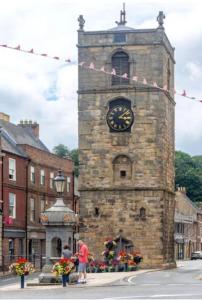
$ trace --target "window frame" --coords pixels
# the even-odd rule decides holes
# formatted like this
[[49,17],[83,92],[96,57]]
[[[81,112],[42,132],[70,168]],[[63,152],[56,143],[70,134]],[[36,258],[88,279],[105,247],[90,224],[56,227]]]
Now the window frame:
[[35,222],[36,218],[36,208],[35,203],[36,205],[35,200],[33,197],[30,197],[30,220],[31,222]]
[[40,171],[40,185],[45,186],[45,171],[46,170],[42,169]]
[[35,184],[35,167],[34,166],[30,166],[30,179],[31,183]]
[[[128,85],[130,84],[130,78],[129,80],[130,74],[130,61],[129,56],[125,51],[121,50],[117,50],[111,57],[111,66],[116,72],[116,76],[112,75],[111,82],[111,86]],[[126,73],[128,74],[128,78],[125,78],[119,77],[117,76],[121,76]]]
[[[9,171],[9,180],[16,181],[16,159],[9,157],[9,167],[8,165]],[[11,168],[11,166],[13,163],[14,168]],[[10,177],[11,176],[13,177]]]
[[71,179],[71,177],[69,176],[67,176],[66,181],[66,189],[67,193],[70,193]]
[[50,178],[49,182],[49,186],[52,190],[54,187],[54,172],[50,172]]
[[[9,213],[9,217],[13,217],[11,218],[16,219],[16,194],[12,193],[9,193],[9,208],[8,207]],[[12,208],[12,216],[10,213],[11,209],[10,211],[10,208]],[[13,205],[11,205],[11,200],[14,200],[13,203]],[[12,198],[14,199],[11,199],[11,195],[15,196]]]

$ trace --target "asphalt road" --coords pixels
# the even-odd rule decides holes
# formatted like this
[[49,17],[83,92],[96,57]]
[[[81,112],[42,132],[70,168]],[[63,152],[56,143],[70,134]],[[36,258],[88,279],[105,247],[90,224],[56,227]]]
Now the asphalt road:
[[182,262],[177,269],[151,272],[136,276],[134,271],[134,276],[116,282],[112,285],[108,286],[100,287],[74,286],[65,288],[57,287],[34,287],[16,291],[9,290],[9,286],[16,280],[12,278],[8,278],[4,280],[0,280],[0,285],[6,287],[6,290],[0,291],[0,299],[101,299],[105,300],[132,299],[196,299],[202,299],[202,280],[199,279],[200,275],[202,279],[202,261],[190,261],[186,262]]

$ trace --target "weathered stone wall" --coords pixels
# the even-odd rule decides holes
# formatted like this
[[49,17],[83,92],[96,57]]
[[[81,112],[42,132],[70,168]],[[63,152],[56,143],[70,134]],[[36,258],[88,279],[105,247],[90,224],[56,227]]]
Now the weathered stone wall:
[[[79,113],[79,138],[80,172],[79,184],[81,193],[80,212],[84,226],[81,235],[89,245],[91,251],[98,257],[103,250],[103,243],[106,237],[115,237],[121,233],[125,237],[133,241],[136,249],[140,250],[144,257],[144,265],[152,267],[174,262],[174,243],[173,239],[174,225],[174,102],[171,94],[140,84],[131,81],[128,86],[111,86],[111,75],[79,67],[79,99],[78,103]],[[115,50],[120,49],[128,53],[130,60],[130,76],[136,74],[141,79],[145,78],[152,81],[156,81],[159,85],[164,86],[167,80],[167,69],[166,65],[170,59],[170,86],[173,87],[174,78],[173,55],[173,49],[170,45],[163,31],[153,30],[135,30],[127,34],[127,43],[123,45],[114,45],[111,32],[85,32],[79,32],[79,61],[84,61],[88,64],[93,61],[97,69],[103,66],[111,71],[111,57]],[[110,133],[106,120],[106,115],[108,111],[110,101],[120,97],[130,100],[135,119],[130,132]],[[131,169],[131,175],[123,178],[117,176],[113,162],[120,154],[128,157],[131,165],[127,165],[127,171]],[[140,218],[140,208],[146,209],[146,218]]]

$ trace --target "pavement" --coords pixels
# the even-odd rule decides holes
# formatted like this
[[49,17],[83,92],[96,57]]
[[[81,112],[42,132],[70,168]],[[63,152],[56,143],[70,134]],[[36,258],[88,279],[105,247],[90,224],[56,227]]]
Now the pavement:
[[[128,283],[132,282],[130,281],[139,275],[157,270],[152,269],[148,269],[146,270],[140,270],[129,272],[122,272],[100,273],[88,273],[87,276],[87,283],[85,284],[68,285],[68,288],[78,288],[93,287],[106,286],[110,286],[116,284],[117,281],[119,285]],[[31,290],[42,289],[61,288],[61,285],[42,285],[38,286],[38,285],[33,285],[39,283],[38,282],[38,277],[32,278],[26,277],[25,284],[25,288]],[[10,291],[19,290],[20,284],[20,279],[18,282],[18,280],[13,283],[9,283],[9,281],[7,285],[0,286],[0,292],[3,291]],[[34,286],[27,286],[26,283],[30,283]]]

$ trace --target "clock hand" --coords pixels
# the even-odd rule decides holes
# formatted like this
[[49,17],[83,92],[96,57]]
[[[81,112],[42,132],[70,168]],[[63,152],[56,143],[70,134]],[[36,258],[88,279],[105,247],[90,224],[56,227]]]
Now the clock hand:
[[123,113],[123,114],[118,117],[118,119],[124,119],[124,115],[127,113],[129,113],[129,110],[127,110],[127,111]]

